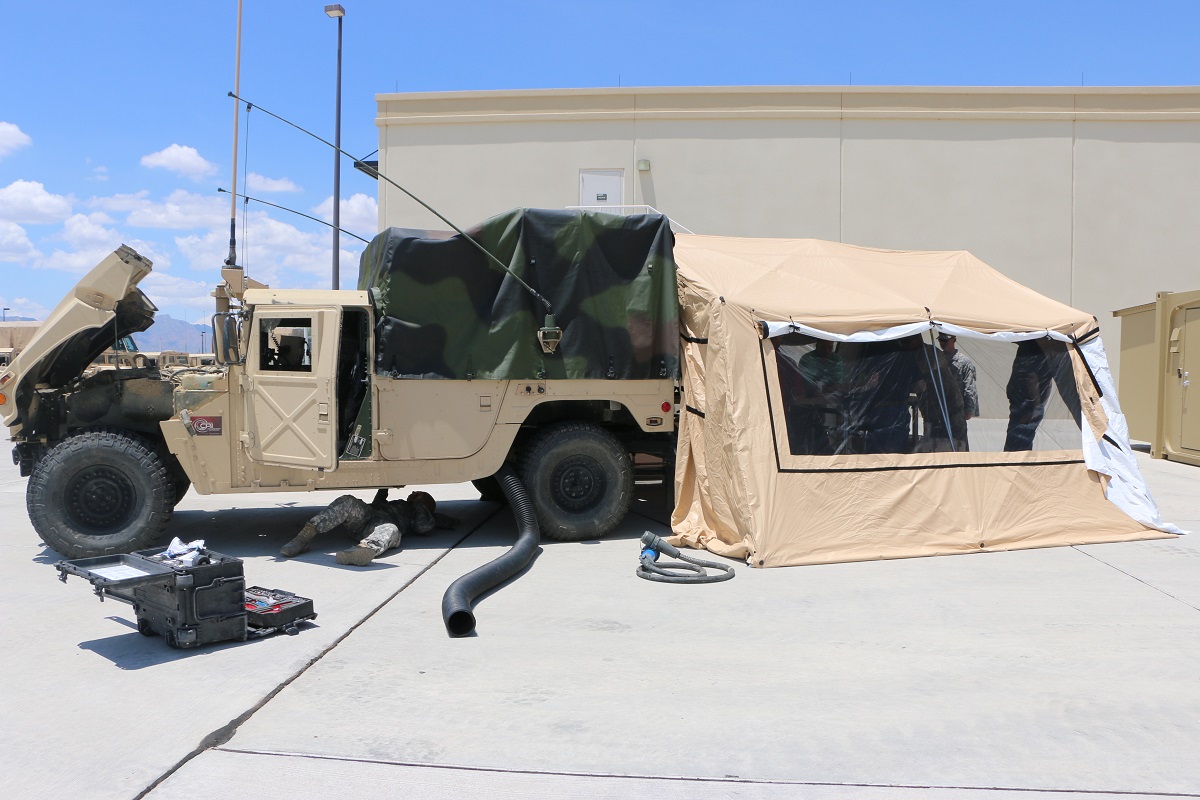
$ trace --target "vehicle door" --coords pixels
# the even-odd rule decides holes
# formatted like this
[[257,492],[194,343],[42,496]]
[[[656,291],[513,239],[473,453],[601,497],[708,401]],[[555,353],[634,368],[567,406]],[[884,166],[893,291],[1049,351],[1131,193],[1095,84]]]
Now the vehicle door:
[[289,306],[255,310],[246,363],[246,434],[244,438],[250,458],[261,463],[333,470],[336,466],[336,414],[334,393],[340,313],[338,308],[300,308]]

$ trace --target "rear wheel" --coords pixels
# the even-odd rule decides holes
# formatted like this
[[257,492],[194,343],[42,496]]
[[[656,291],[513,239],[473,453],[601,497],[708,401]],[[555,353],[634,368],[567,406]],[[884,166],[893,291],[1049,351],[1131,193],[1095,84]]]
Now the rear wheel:
[[152,545],[166,525],[175,501],[175,488],[164,460],[150,443],[138,435],[114,429],[99,429],[77,434],[58,443],[38,463],[30,477],[27,492],[27,507],[32,523],[47,545],[69,559],[127,552]]
[[612,434],[597,425],[586,423],[562,423],[547,429],[531,443],[522,460],[521,475],[535,508],[542,535],[559,541],[577,541],[601,537],[609,533],[623,520],[630,506],[632,490],[632,469],[628,452]]

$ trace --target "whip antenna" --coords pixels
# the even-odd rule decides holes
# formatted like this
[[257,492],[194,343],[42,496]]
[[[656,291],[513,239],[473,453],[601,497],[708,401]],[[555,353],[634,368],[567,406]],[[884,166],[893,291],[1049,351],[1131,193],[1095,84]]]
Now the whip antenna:
[[[236,98],[237,93],[240,89],[240,67],[243,1],[238,0],[236,44],[235,51],[235,68],[234,91],[231,95]],[[224,263],[228,267],[235,267],[237,262],[236,245],[236,237],[237,199],[235,195],[231,201],[229,253]],[[236,187],[238,163],[237,155],[238,147],[238,118],[239,110],[237,98],[235,99],[233,114],[232,185]]]

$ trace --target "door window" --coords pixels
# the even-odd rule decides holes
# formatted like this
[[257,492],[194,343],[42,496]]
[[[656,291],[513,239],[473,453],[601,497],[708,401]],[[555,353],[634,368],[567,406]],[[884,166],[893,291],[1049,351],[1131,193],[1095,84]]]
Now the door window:
[[259,323],[260,357],[259,369],[263,371],[278,372],[309,373],[313,371],[313,358],[312,347],[313,337],[312,320],[308,318],[278,318],[274,319],[261,319]]

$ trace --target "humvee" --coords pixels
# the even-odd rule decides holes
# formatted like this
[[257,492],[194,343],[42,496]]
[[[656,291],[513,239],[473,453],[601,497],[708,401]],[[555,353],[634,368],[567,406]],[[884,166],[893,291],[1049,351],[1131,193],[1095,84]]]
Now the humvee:
[[[522,210],[486,222],[471,235],[512,267],[513,275],[496,269],[460,239],[390,228],[364,251],[357,290],[288,290],[259,285],[236,267],[222,268],[212,326],[216,366],[125,365],[84,375],[94,358],[117,341],[151,326],[156,308],[137,286],[153,265],[124,245],[93,268],[52,312],[34,340],[0,374],[0,413],[15,445],[12,456],[28,481],[27,506],[34,527],[49,547],[72,559],[150,547],[167,528],[174,506],[191,486],[201,495],[358,489],[472,481],[495,500],[490,479],[507,460],[517,467],[547,537],[571,541],[604,536],[622,520],[631,502],[634,454],[648,453],[669,463],[673,452],[678,364],[677,301],[670,229],[664,218]],[[548,316],[532,294],[554,308]]]

